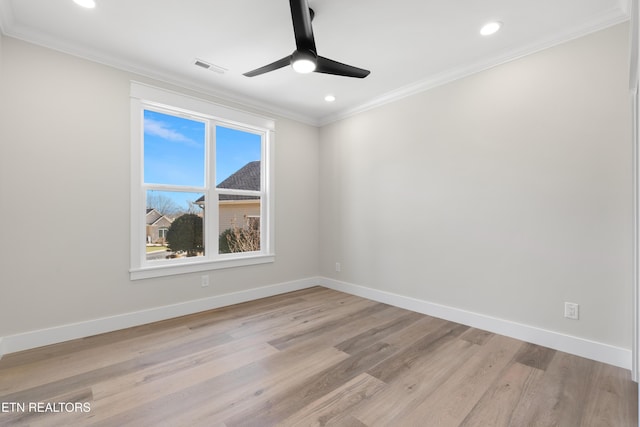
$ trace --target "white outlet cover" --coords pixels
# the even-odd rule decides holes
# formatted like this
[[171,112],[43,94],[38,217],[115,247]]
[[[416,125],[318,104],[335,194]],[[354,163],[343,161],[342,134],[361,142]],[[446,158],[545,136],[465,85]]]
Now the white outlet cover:
[[564,311],[564,317],[567,318],[577,320],[579,319],[579,305],[575,303],[567,302],[565,302]]

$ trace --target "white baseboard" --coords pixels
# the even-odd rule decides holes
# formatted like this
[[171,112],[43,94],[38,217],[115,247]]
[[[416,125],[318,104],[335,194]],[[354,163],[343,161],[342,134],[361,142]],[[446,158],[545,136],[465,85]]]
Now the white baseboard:
[[510,321],[429,302],[388,292],[322,277],[319,280],[319,284],[325,287],[417,312],[518,339],[524,341],[605,363],[627,369],[632,369],[632,355],[630,350],[543,329]]
[[631,370],[632,358],[630,350],[501,319],[388,292],[322,277],[315,277],[257,288],[129,313],[0,337],[0,358],[6,354],[140,325],[276,295],[320,285],[332,289],[417,312],[463,324],[605,363]]
[[0,337],[0,356],[11,353],[80,338],[140,325],[240,303],[316,286],[320,284],[318,277],[305,279],[267,286],[226,294],[133,312],[81,322]]

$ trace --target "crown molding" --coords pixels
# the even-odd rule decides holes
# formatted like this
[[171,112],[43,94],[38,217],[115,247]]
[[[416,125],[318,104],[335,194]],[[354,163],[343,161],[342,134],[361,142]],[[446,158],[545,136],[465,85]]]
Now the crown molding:
[[91,49],[64,42],[37,31],[29,30],[16,23],[9,0],[0,0],[0,31],[4,35],[122,70],[216,98],[223,102],[231,102],[240,107],[297,121],[311,126],[320,127],[399,100],[472,75],[491,68],[587,35],[629,20],[632,12],[632,0],[620,0],[618,5],[596,19],[547,39],[464,66],[451,69],[404,86],[376,97],[367,102],[351,107],[323,117],[318,117],[306,115],[227,90],[205,86],[189,80],[182,76],[157,70],[139,63],[123,60],[114,56],[97,53]]
[[[613,8],[606,14],[595,20],[550,38],[480,61],[462,67],[454,68],[386,93],[358,106],[340,111],[334,114],[326,116],[320,119],[319,126],[324,126],[404,98],[415,95],[486,70],[579,38],[630,20],[630,11],[617,8]],[[626,0],[620,0],[626,4]]]
[[[301,114],[297,112],[282,108],[230,91],[210,87],[196,83],[177,74],[164,72],[148,67],[143,64],[124,60],[118,57],[96,52],[92,49],[65,42],[38,31],[29,30],[14,22],[12,16],[11,8],[5,0],[0,0],[0,25],[3,25],[2,32],[7,36],[56,51],[145,77],[215,98],[223,102],[230,102],[240,107],[255,111],[261,114],[273,115],[294,120],[309,125],[318,126],[319,122],[316,118]],[[8,12],[9,19],[5,20],[5,8]]]

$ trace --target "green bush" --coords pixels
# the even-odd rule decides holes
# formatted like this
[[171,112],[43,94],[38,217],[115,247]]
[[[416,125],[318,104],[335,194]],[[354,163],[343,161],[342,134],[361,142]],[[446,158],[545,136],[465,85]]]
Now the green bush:
[[219,253],[223,254],[224,253],[231,253],[230,242],[233,238],[233,230],[231,228],[224,230],[219,236]]
[[200,253],[204,252],[203,235],[203,221],[201,217],[195,214],[184,214],[174,220],[169,229],[166,237],[169,249],[173,252],[185,251],[188,257],[196,256]]

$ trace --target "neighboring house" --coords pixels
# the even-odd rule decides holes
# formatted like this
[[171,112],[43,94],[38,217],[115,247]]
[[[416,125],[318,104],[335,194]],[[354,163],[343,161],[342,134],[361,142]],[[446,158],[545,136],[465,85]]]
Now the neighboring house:
[[164,244],[166,241],[166,234],[173,221],[153,208],[147,208],[146,217],[146,235],[147,243],[160,244]]
[[[219,229],[221,232],[235,225],[239,227],[254,226],[259,225],[260,217],[260,198],[255,196],[227,195],[222,194],[219,200]],[[216,186],[218,188],[248,190],[260,191],[261,178],[260,161],[253,161],[248,163]],[[204,210],[204,195],[194,202]]]

